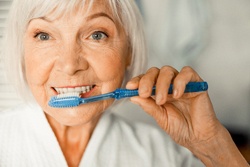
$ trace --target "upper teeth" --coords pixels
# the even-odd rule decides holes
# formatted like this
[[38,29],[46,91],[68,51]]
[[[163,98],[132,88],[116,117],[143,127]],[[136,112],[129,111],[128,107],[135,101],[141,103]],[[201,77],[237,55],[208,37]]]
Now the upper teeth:
[[68,88],[55,88],[55,89],[59,94],[72,93],[77,93],[79,94],[88,92],[94,87],[92,86],[81,86],[83,87]]

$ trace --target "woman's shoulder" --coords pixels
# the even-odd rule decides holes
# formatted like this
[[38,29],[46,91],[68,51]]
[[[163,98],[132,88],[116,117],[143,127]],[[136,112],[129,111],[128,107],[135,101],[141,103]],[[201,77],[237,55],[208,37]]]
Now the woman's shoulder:
[[9,108],[5,108],[4,110],[0,111],[0,119],[3,119],[14,118],[15,116],[20,114],[20,111],[25,107],[22,105],[16,105],[18,106],[14,106]]
[[19,104],[19,105],[4,109],[5,110],[0,111],[0,119],[2,120],[11,119],[20,118],[20,115],[22,115],[26,113],[30,110],[30,107],[28,105],[24,104]]
[[[28,120],[25,119],[25,116],[27,112],[27,106],[23,105],[19,105],[14,107],[13,107],[0,111],[0,132],[1,136],[0,141],[1,142],[0,146],[3,147],[3,142],[5,146],[6,145],[10,142],[7,141],[11,140],[12,142],[17,140],[17,139],[21,137],[19,136],[23,131],[27,125],[26,126]],[[13,137],[14,136],[16,137]]]
[[21,104],[1,111],[0,112],[0,129],[3,130],[5,129],[6,130],[10,128],[20,128],[25,125],[28,124],[29,120],[35,118],[38,112],[36,114],[37,108],[36,110],[35,105]]

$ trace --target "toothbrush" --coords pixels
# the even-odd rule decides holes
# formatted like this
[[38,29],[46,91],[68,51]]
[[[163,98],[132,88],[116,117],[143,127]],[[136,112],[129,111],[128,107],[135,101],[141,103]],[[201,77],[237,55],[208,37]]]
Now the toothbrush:
[[[86,98],[81,98],[77,96],[79,95],[63,96],[55,96],[51,98],[48,104],[52,107],[59,108],[75,107],[81,105],[79,104],[83,104],[98,101],[107,99],[111,98],[115,98],[117,100],[128,97],[139,96],[138,89],[133,90],[123,89],[116,89],[115,91],[108,93],[90,97]],[[208,89],[208,85],[207,82],[189,82],[186,86],[184,93],[198,92],[205,91]],[[173,92],[173,85],[171,84],[169,88],[168,94],[172,94]],[[152,89],[152,95],[155,95],[156,86],[155,88],[155,85]]]

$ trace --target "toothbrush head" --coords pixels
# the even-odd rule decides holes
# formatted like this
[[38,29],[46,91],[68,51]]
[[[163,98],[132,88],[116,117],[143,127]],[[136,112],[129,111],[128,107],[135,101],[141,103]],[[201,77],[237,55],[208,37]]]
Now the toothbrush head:
[[56,108],[63,108],[76,107],[82,103],[82,101],[80,97],[76,96],[59,97],[58,97],[56,97],[58,96],[52,97],[49,102],[49,104],[48,102],[49,106]]

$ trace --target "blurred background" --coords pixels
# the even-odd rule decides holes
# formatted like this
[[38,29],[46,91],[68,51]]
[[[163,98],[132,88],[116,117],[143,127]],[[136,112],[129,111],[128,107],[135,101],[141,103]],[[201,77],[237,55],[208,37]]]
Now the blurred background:
[[[173,66],[179,70],[184,66],[188,65],[195,69],[203,79],[207,81],[209,85],[209,93],[213,103],[217,116],[230,132],[234,140],[245,157],[250,163],[250,81],[250,0],[190,0],[186,1],[180,0],[137,0],[145,22],[145,32],[148,39],[149,62],[149,66],[155,66],[160,67],[167,64]],[[144,120],[148,122],[153,121],[145,114],[140,114],[136,117],[133,111],[127,108],[123,111],[118,113],[131,119],[135,119]],[[128,103],[128,107],[137,108],[137,107]]]
[[[228,129],[231,133],[233,138],[243,154],[250,162],[250,153],[249,149],[250,137],[250,0],[190,0],[186,1],[180,0],[136,0],[144,19],[145,27],[145,31],[148,43],[149,61],[149,67],[154,66],[160,67],[164,65],[170,65],[180,70],[184,65],[192,66],[200,75],[205,80],[209,83],[209,93],[213,103],[218,118]],[[0,57],[0,111],[17,104],[21,101],[16,95],[14,90],[5,78],[3,73],[4,69],[2,60]],[[124,117],[131,119],[143,121],[155,124],[153,120],[138,107],[126,101],[126,107],[120,105],[118,114]],[[2,41],[4,26],[9,8],[11,4],[11,0],[0,0],[0,42]],[[0,44],[0,52],[2,47]]]

